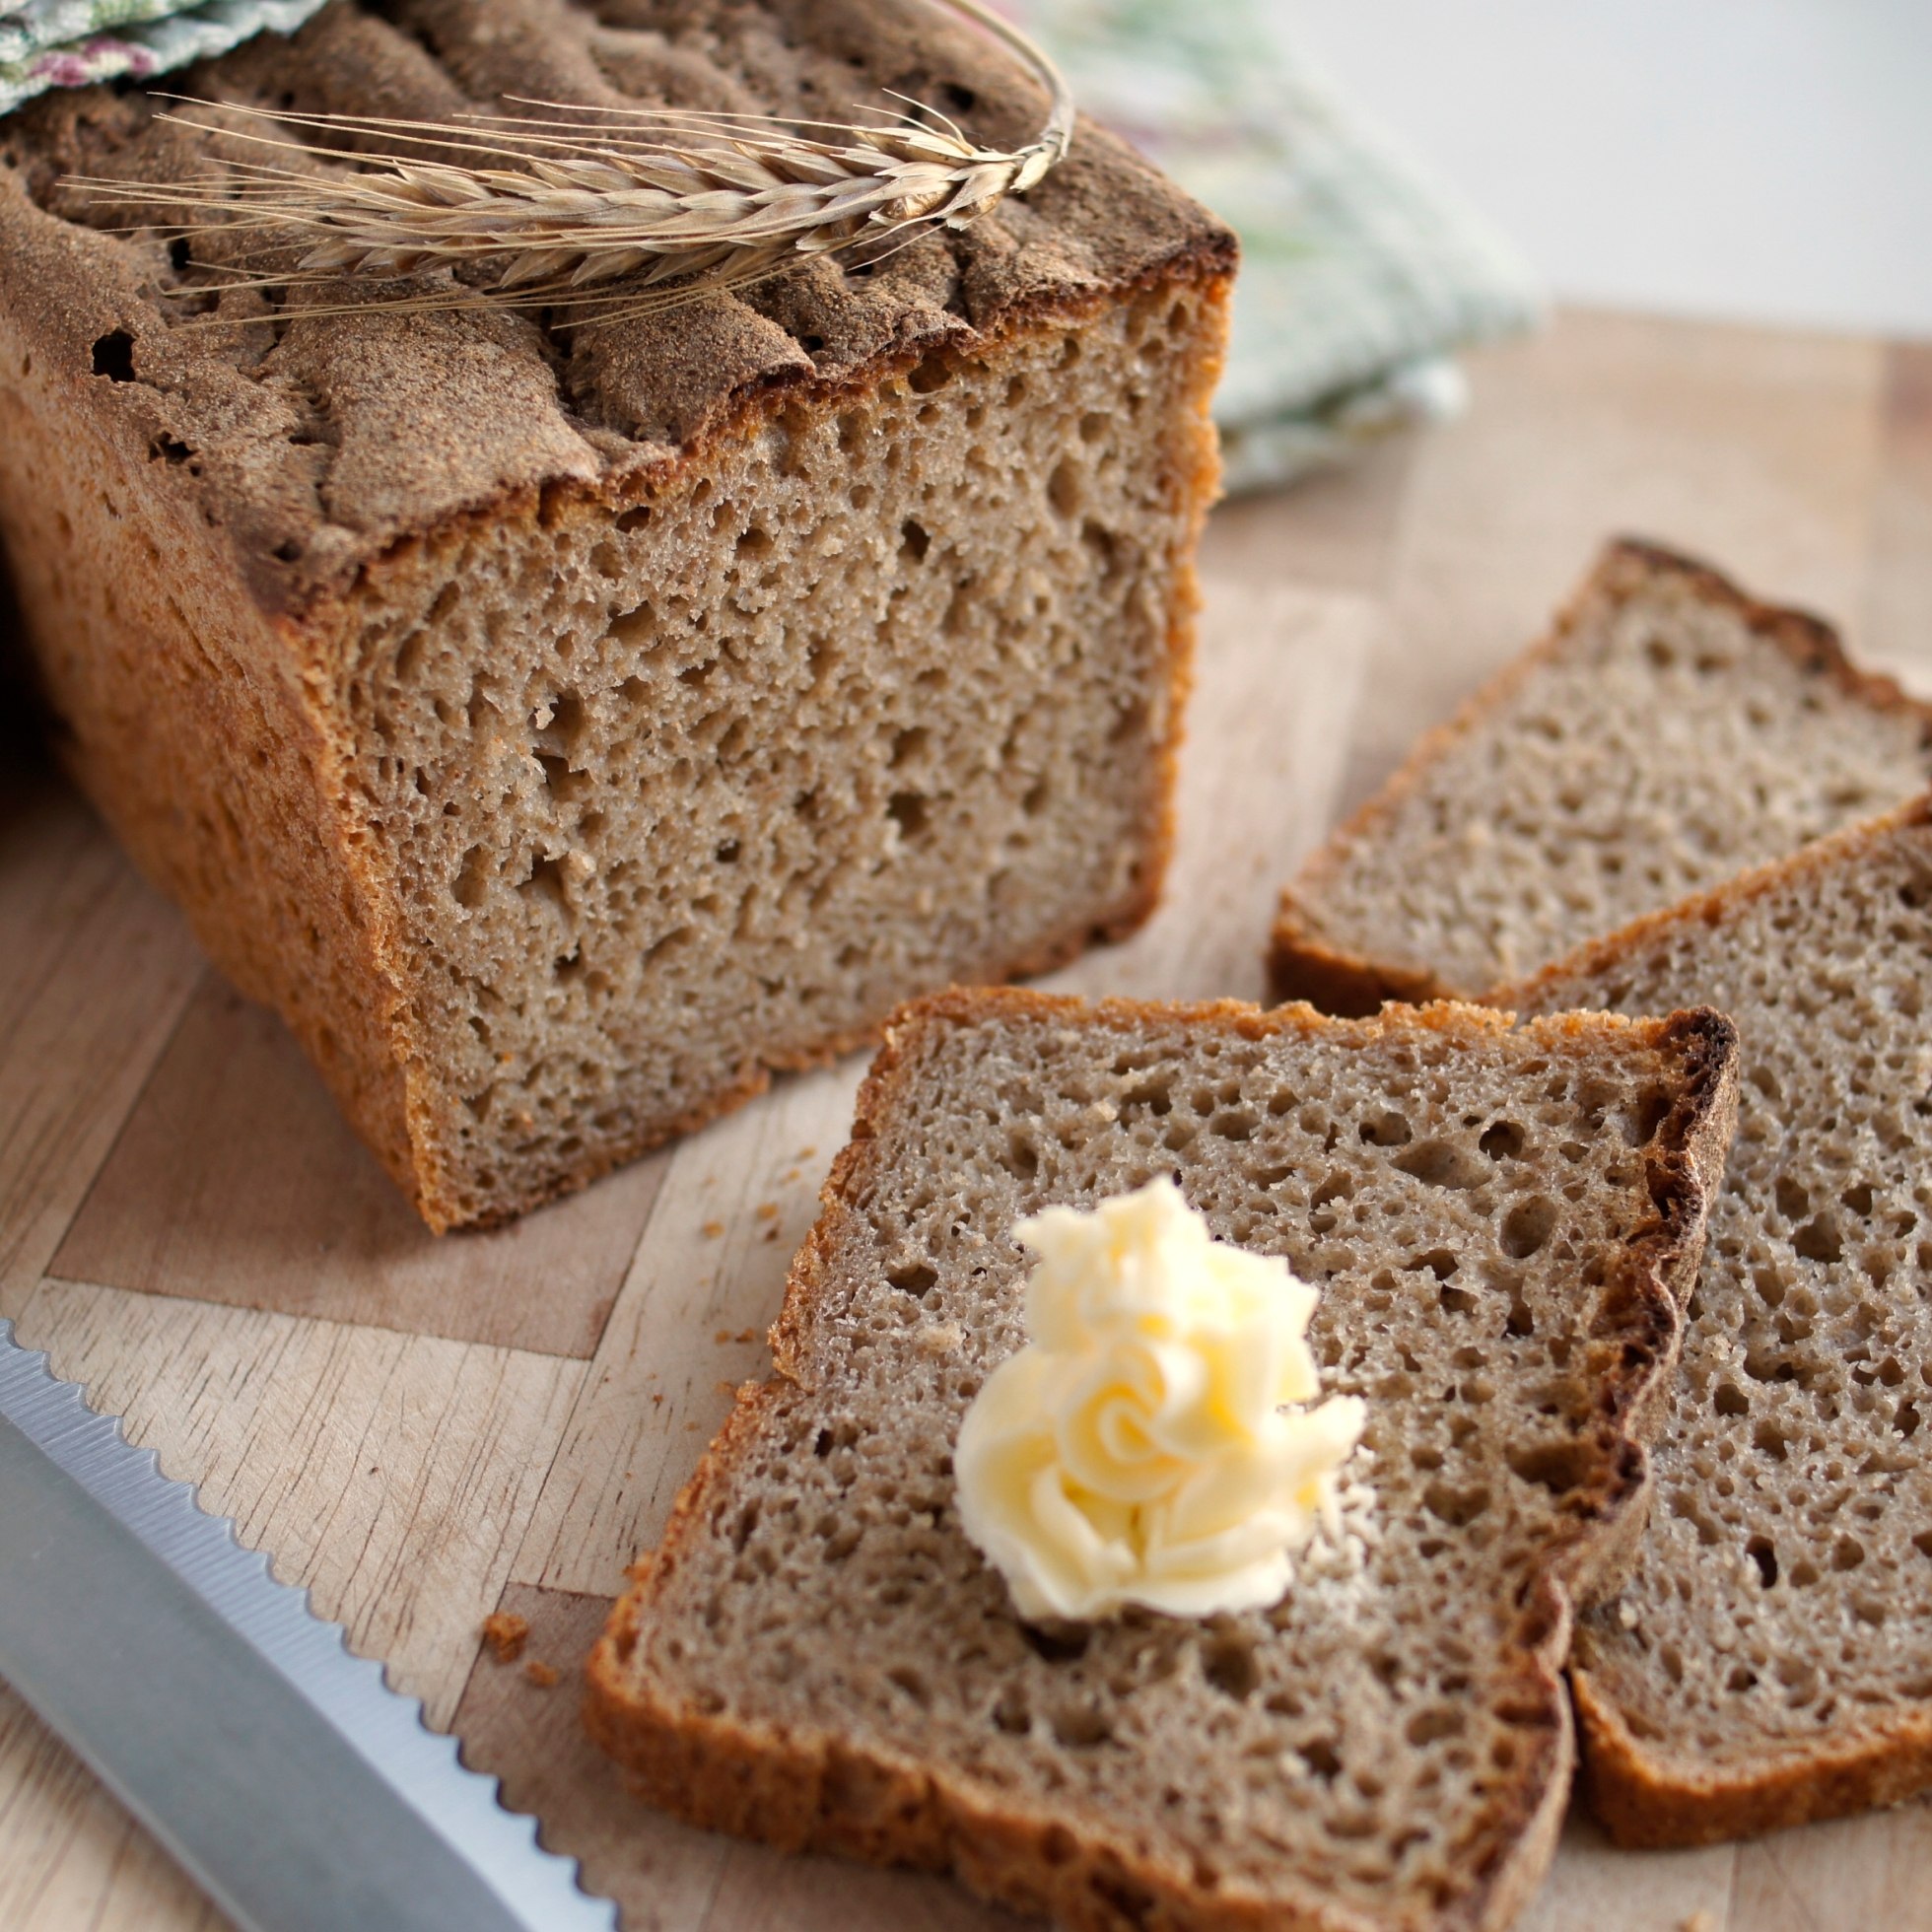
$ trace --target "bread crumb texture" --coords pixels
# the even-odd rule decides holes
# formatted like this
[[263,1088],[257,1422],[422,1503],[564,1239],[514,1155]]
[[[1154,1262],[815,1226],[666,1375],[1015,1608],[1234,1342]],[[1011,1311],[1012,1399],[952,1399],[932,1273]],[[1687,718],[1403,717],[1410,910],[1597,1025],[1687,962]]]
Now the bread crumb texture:
[[[1216,472],[1206,402],[1218,367],[1231,238],[1098,129],[1024,201],[868,263],[820,260],[763,288],[596,327],[564,313],[328,311],[346,294],[231,287],[246,238],[205,222],[172,242],[61,182],[67,173],[177,178],[203,166],[216,138],[160,118],[149,96],[94,88],[40,101],[0,126],[0,518],[40,672],[78,773],[147,870],[187,906],[203,943],[243,990],[281,1008],[350,1115],[434,1225],[501,1219],[869,1033],[896,1000],[930,987],[1043,967],[1144,916],[1158,884],[1192,616],[1191,550]],[[888,87],[948,105],[990,138],[1027,138],[1041,105],[996,45],[912,0],[702,0],[669,11],[555,0],[337,0],[293,39],[243,48],[183,83],[196,96],[262,107],[432,116],[531,110],[530,100],[825,115]]]
[[[986,993],[930,1001],[894,1024],[786,1297],[775,1380],[745,1393],[592,1659],[591,1728],[656,1802],[701,1824],[806,1846],[951,1869],[984,1894],[1074,1926],[1490,1926],[1507,1922],[1546,1864],[1569,1778],[1569,1718],[1557,1676],[1573,1596],[1602,1590],[1634,1529],[1645,1481],[1639,1434],[1675,1352],[1675,1293],[1687,1288],[1729,1123],[1731,1033],[1712,1013],[1642,1025],[1576,1017],[1518,1029],[1465,1007],[1329,1023],[1304,1008],[1129,1006]],[[1368,1431],[1344,1492],[1344,1535],[1313,1545],[1276,1607],[1194,1622],[1132,1609],[1112,1622],[1025,1624],[958,1523],[950,1453],[961,1415],[992,1367],[1022,1345],[1025,1263],[1012,1226],[1049,1204],[1087,1205],[1171,1174],[1219,1238],[1283,1259],[1322,1293],[1309,1333],[1325,1390],[1365,1398]]]
[[1635,1574],[1620,1605],[1581,1623],[1576,1651],[1596,1803],[1621,1836],[1654,1842],[1721,1838],[1893,1801],[1932,1781],[1932,1468],[1925,1449],[1932,1411],[1932,816],[1921,802],[1600,944],[1500,1000],[1550,1008],[1589,1002],[1635,1013],[1704,1000],[1733,1015],[1741,1037],[1740,1120],[1725,1186],[1712,1209],[1706,1262],[1689,1310],[1682,1370],[1656,1459],[1657,1497]]
[[1383,994],[1480,996],[1503,980],[1525,977],[1586,940],[1912,796],[1932,781],[1932,711],[1908,701],[1891,681],[1853,671],[1829,628],[1801,612],[1760,604],[1714,572],[1648,544],[1613,544],[1547,640],[1508,669],[1444,729],[1426,736],[1388,788],[1315,857],[1289,893],[1276,936],[1275,971],[1281,988],[1347,1010],[1372,1010]]
[[481,1627],[481,1637],[500,1665],[515,1662],[520,1655],[527,1640],[529,1629],[528,1622],[518,1614],[498,1612],[487,1617]]

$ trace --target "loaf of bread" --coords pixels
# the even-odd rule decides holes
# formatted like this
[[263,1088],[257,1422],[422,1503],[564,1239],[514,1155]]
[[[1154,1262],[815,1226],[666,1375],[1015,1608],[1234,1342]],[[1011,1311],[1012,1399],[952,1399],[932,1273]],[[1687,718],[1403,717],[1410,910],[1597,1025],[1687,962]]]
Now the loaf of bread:
[[1621,1840],[1658,1845],[1732,1837],[1895,1801],[1932,1783],[1932,801],[1921,800],[1630,928],[1496,998],[1527,1012],[1592,1004],[1635,1014],[1705,1000],[1734,1016],[1740,1038],[1740,1123],[1687,1326],[1683,1368],[1657,1454],[1658,1497],[1632,1581],[1620,1601],[1580,1622],[1572,1671],[1594,1805]]
[[[590,326],[550,311],[342,310],[370,289],[235,287],[242,235],[176,204],[104,204],[67,177],[183,180],[220,145],[136,93],[95,88],[44,99],[0,124],[0,518],[40,678],[74,770],[146,870],[181,902],[220,967],[285,1015],[358,1128],[434,1227],[490,1221],[531,1207],[869,1032],[916,991],[1044,968],[1145,915],[1160,881],[1194,598],[1190,559],[1216,471],[1207,401],[1220,360],[1232,238],[1120,144],[1082,123],[1069,159],[1033,190],[957,233],[930,233],[878,262],[819,260],[747,292]],[[193,97],[262,108],[438,119],[562,102],[613,110],[644,103],[824,118],[909,95],[1010,146],[1037,134],[1045,104],[998,44],[917,0],[693,0],[672,8],[548,0],[336,0],[290,41],[267,35],[179,83]]]
[[1447,725],[1423,738],[1388,786],[1310,861],[1281,902],[1271,958],[1278,993],[1343,1012],[1372,1011],[1383,998],[1478,997],[1502,980],[1524,977],[1584,941],[1913,795],[1932,780],[1932,710],[1907,701],[1891,681],[1853,670],[1829,628],[1802,612],[1760,605],[1713,571],[1646,543],[1615,542],[1546,639],[1504,671]]
[[[891,1024],[775,1327],[776,1377],[746,1388],[591,1659],[589,1724],[653,1801],[698,1824],[805,1847],[952,1870],[980,1893],[1076,1927],[1501,1927],[1544,1871],[1570,1783],[1571,1722],[1558,1675],[1573,1606],[1615,1584],[1639,1532],[1653,1429],[1734,1109],[1731,1027],[1708,1011],[1643,1023],[1575,1015],[1517,1027],[1476,1007],[1392,1008],[1374,1021],[1326,1021],[1305,1007],[1101,1005],[997,991],[924,1001]],[[1345,1483],[1342,1538],[1313,1545],[1276,1607],[1197,1621],[1131,1609],[1115,1622],[1029,1625],[960,1526],[950,1457],[962,1414],[990,1369],[1020,1345],[1025,1268],[1013,1224],[1051,1203],[1087,1205],[1171,1173],[1219,1238],[1280,1257],[1321,1292],[1309,1334],[1324,1390],[1366,1400],[1365,1451]]]

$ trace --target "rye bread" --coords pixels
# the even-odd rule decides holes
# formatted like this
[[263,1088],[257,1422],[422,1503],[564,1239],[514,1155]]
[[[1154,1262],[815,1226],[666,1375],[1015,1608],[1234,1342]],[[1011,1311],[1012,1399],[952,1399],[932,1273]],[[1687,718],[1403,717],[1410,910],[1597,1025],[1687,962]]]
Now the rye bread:
[[1383,998],[1480,997],[1498,982],[1524,978],[1586,940],[1912,796],[1932,781],[1932,710],[1907,700],[1892,681],[1855,670],[1829,627],[1803,612],[1760,603],[1711,569],[1650,544],[1612,543],[1548,635],[1416,746],[1389,784],[1307,863],[1280,903],[1270,962],[1278,993],[1343,1012],[1372,1011]]
[[[1044,967],[1140,920],[1158,892],[1192,633],[1194,542],[1217,474],[1207,404],[1221,353],[1233,238],[1122,144],[1084,122],[1063,167],[963,232],[927,235],[875,264],[818,259],[757,289],[593,326],[565,311],[334,312],[358,291],[233,287],[239,250],[260,242],[167,200],[132,209],[89,197],[68,175],[160,181],[195,175],[222,146],[136,87],[52,93],[0,123],[0,524],[37,670],[70,765],[145,870],[185,906],[204,946],[242,990],[281,1010],[354,1124],[435,1227],[503,1219],[869,1033],[912,993]],[[171,84],[209,103],[418,118],[656,104],[819,118],[907,94],[949,108],[982,140],[1030,139],[1044,100],[999,45],[921,0],[684,0],[672,7],[547,0],[335,0],[290,40],[270,34]]]
[[[1500,1927],[1543,1874],[1569,1785],[1572,1730],[1558,1672],[1574,1605],[1614,1587],[1640,1526],[1652,1429],[1734,1107],[1731,1027],[1708,1011],[1638,1023],[1575,1015],[1517,1027],[1478,1008],[1445,1005],[1346,1023],[1297,1006],[1091,1004],[1025,994],[958,993],[914,1006],[891,1023],[774,1330],[776,1376],[746,1388],[590,1660],[589,1727],[652,1801],[697,1824],[804,1847],[951,1870],[985,1896],[1081,1927]],[[1115,1622],[1029,1627],[958,1524],[949,1457],[959,1418],[990,1367],[1019,1344],[1024,1261],[1010,1233],[1019,1215],[1131,1189],[1170,1172],[1218,1236],[1281,1256],[1323,1292],[1309,1333],[1326,1389],[1367,1398],[1366,1450],[1345,1484],[1344,1537],[1312,1548],[1275,1609],[1195,1622],[1134,1611]]]
[[1620,1841],[1656,1845],[1719,1840],[1894,1802],[1932,1783],[1932,800],[1920,799],[1583,949],[1494,1001],[1530,1013],[1591,1003],[1631,1014],[1706,1000],[1732,1015],[1740,1038],[1740,1121],[1686,1328],[1683,1366],[1656,1453],[1657,1499],[1632,1579],[1620,1601],[1580,1620],[1571,1664],[1593,1804]]

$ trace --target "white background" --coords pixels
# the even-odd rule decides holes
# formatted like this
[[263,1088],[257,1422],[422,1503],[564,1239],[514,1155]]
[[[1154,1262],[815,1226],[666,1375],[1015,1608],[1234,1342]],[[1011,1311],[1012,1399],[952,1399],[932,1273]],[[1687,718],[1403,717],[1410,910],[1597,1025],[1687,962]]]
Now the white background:
[[1932,336],[1932,0],[1258,0],[1272,21],[1343,82],[1355,101],[1505,230],[1562,298],[1690,314]]

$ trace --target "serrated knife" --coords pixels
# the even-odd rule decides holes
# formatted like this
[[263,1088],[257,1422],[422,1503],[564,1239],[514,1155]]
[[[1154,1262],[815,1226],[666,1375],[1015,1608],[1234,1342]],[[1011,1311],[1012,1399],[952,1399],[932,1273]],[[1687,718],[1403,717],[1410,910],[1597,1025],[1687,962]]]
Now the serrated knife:
[[539,1848],[533,1822],[499,1805],[495,1781],[461,1766],[454,1740],[428,1731],[419,1704],[388,1690],[380,1664],[351,1655],[339,1627],[315,1617],[304,1592],[274,1581],[265,1556],[242,1548],[229,1521],[202,1510],[190,1485],[162,1477],[153,1453],[130,1446],[115,1418],[98,1414],[0,1320],[0,1673],[149,1828],[244,1932],[615,1932],[615,1907],[579,1890],[574,1863]]

